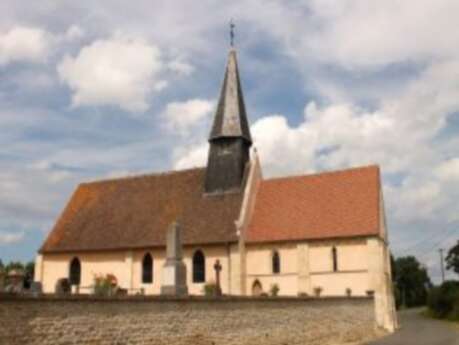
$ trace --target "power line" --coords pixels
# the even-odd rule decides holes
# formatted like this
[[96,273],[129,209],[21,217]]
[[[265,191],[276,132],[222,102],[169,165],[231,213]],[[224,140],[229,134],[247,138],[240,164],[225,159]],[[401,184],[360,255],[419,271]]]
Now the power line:
[[429,236],[424,238],[419,241],[418,241],[407,248],[403,249],[406,251],[412,251],[413,249],[417,249],[417,247],[421,247],[422,244],[426,243],[435,239],[436,237],[441,236],[446,233],[449,235],[450,232],[455,231],[455,228],[450,228],[448,229],[444,229],[442,232],[438,233],[434,233]]
[[450,238],[456,230],[457,229],[451,228],[441,240],[436,242],[433,246],[429,247],[429,249],[425,250],[424,253],[419,256],[420,258],[424,258],[432,254],[432,252],[442,245],[444,241]]

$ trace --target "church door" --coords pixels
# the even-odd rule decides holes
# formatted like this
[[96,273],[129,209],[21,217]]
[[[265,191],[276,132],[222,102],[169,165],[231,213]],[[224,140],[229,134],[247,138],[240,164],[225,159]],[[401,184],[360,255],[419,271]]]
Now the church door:
[[252,286],[252,295],[255,296],[261,296],[261,295],[263,292],[262,286],[260,282],[257,280],[255,280]]

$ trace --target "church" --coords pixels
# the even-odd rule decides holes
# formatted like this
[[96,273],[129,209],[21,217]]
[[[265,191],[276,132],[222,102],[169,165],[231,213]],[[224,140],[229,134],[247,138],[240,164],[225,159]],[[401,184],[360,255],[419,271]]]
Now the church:
[[355,296],[374,296],[378,325],[390,330],[396,326],[387,231],[380,170],[376,165],[298,176],[264,178],[258,155],[254,149],[244,101],[235,49],[231,47],[218,104],[209,137],[208,161],[205,167],[82,183],[77,188],[40,249],[36,259],[35,280],[42,283],[44,293],[54,293],[58,279],[68,278],[80,293],[90,293],[96,275],[111,274],[115,276],[119,286],[133,295],[140,292],[150,295],[160,294],[161,272],[165,259],[166,232],[172,222],[180,223],[188,290],[191,295],[203,295],[205,285],[215,283],[214,265],[218,259],[221,265],[221,289],[225,295],[263,295],[277,289],[280,296],[342,297]]

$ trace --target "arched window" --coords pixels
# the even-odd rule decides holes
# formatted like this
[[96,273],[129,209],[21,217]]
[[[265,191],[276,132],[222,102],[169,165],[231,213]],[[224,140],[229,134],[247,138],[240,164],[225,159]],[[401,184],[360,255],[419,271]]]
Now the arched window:
[[73,258],[70,264],[69,276],[70,284],[73,285],[80,285],[81,279],[81,267],[80,260],[76,257],[74,258]]
[[197,283],[204,282],[205,282],[205,258],[203,253],[201,250],[197,250],[194,254],[193,257],[193,282]]
[[336,247],[333,247],[332,250],[332,255],[333,267],[333,271],[336,272],[338,271],[338,266],[337,255],[337,251]]
[[142,283],[148,284],[149,283],[153,283],[153,261],[152,256],[148,252],[144,257],[142,263]]
[[280,257],[278,252],[276,251],[274,251],[272,255],[272,272],[275,274],[280,273]]

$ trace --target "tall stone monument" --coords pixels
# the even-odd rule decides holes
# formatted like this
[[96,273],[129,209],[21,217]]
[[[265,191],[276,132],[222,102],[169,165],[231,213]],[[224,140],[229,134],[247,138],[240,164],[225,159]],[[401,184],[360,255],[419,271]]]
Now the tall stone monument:
[[186,267],[182,259],[182,249],[180,231],[180,227],[177,222],[173,222],[170,226],[167,233],[167,247],[166,252],[167,256],[162,272],[162,276],[161,295],[178,296],[188,295],[188,290],[186,282]]

